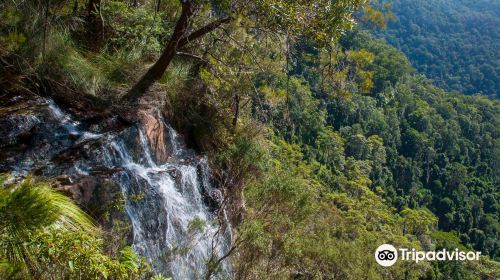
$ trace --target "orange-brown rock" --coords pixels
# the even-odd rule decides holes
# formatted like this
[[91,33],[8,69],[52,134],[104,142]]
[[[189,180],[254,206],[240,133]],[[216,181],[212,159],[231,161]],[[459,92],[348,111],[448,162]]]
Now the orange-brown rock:
[[169,157],[171,153],[168,141],[169,137],[168,130],[161,118],[159,117],[159,113],[152,110],[142,110],[137,114],[145,130],[145,133],[150,146],[151,151],[157,163],[162,163],[166,162]]

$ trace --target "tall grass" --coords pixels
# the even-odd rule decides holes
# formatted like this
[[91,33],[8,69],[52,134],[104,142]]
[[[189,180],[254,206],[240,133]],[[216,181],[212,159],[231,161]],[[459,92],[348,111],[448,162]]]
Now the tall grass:
[[[27,76],[34,74],[43,79],[49,79],[56,83],[69,88],[68,93],[88,94],[96,96],[122,92],[132,86],[158,56],[172,28],[171,23],[165,20],[167,12],[152,13],[155,2],[147,1],[147,5],[132,7],[121,1],[110,1],[103,5],[102,18],[104,24],[102,34],[94,34],[87,21],[85,5],[79,0],[79,10],[73,11],[74,1],[20,1],[8,0],[0,3],[0,16],[0,51],[6,49],[22,61],[17,68]],[[176,67],[172,67],[162,80],[162,89],[178,89],[190,70],[179,63]]]
[[119,50],[111,54],[104,51],[98,52],[92,52],[77,47],[68,31],[59,31],[53,32],[46,42],[46,53],[38,59],[36,65],[36,70],[37,74],[43,77],[55,80],[66,85],[80,93],[88,94],[96,96],[113,89],[118,86],[128,87],[132,82],[137,79],[137,75],[143,70],[143,63],[141,59],[139,51],[134,49],[125,51]]

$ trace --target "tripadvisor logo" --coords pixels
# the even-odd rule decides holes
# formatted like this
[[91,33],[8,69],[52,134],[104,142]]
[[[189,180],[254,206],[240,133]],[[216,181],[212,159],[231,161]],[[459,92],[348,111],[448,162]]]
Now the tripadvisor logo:
[[376,249],[375,254],[375,259],[380,266],[389,267],[395,264],[399,257],[402,261],[413,261],[417,263],[424,260],[431,261],[463,261],[468,260],[470,261],[479,260],[481,252],[472,251],[466,252],[456,249],[451,251],[444,249],[437,251],[418,251],[414,249],[400,248],[397,250],[393,245],[387,244],[383,244]]
[[375,254],[375,258],[378,264],[382,266],[387,267],[391,266],[396,262],[398,258],[398,254],[396,248],[392,245],[388,244],[384,244],[380,246],[376,250]]

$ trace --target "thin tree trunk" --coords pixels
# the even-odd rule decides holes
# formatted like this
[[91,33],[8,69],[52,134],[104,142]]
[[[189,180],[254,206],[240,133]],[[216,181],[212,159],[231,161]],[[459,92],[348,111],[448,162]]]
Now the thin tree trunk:
[[[88,32],[87,38],[91,47],[97,50],[101,44],[103,40],[104,32],[104,20],[102,14],[102,0],[89,0],[87,6],[87,16],[86,20],[87,28],[87,34]],[[92,42],[91,39],[95,39]]]
[[78,0],[75,0],[74,3],[73,7],[73,11],[72,15],[75,16],[79,15],[78,14]]
[[239,117],[240,109],[240,98],[239,94],[236,93],[234,94],[235,110],[232,123],[233,129],[235,132],[236,130]]
[[50,0],[47,0],[46,3],[44,18],[43,40],[42,51],[42,57],[45,57],[46,47],[46,43],[48,31],[48,26],[50,7],[51,3]]
[[189,43],[216,29],[222,24],[229,22],[231,18],[227,17],[216,20],[193,32],[189,35],[185,36],[189,25],[189,21],[193,13],[193,6],[191,1],[182,1],[182,13],[176,24],[174,31],[168,43],[160,57],[156,62],[129,91],[128,93],[124,95],[123,99],[133,102],[143,96],[156,81],[160,79],[170,64],[177,52]]
[[98,0],[89,0],[87,6],[87,20],[89,23],[92,19],[92,17],[95,17],[95,13],[94,11],[97,6],[98,5],[100,1]]
[[[234,104],[234,114],[232,124],[234,133],[236,131],[237,125],[238,120],[240,112],[240,96],[233,86],[232,91],[233,100]],[[241,66],[240,66],[236,75],[236,77],[238,80],[241,72]]]
[[154,82],[160,79],[175,55],[177,49],[181,40],[184,36],[188,28],[189,20],[193,13],[193,7],[191,1],[182,1],[182,13],[175,26],[174,31],[168,43],[160,57],[156,62],[146,73],[123,98],[131,101],[135,101],[145,93],[151,86]]

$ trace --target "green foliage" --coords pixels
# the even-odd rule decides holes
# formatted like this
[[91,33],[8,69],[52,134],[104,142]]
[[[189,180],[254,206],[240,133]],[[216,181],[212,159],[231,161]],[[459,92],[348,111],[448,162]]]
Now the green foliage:
[[373,0],[370,1],[370,5],[366,5],[363,11],[362,21],[366,25],[374,29],[378,28],[383,29],[387,28],[388,21],[394,20],[394,16],[392,12],[392,7],[390,3],[383,1]]
[[161,51],[166,37],[171,31],[168,25],[162,23],[161,19],[166,16],[164,12],[153,13],[146,7],[140,8],[134,7],[124,2],[118,1],[111,1],[103,7],[102,13],[105,22],[109,24],[111,34],[108,35],[107,46],[112,52],[117,50],[134,53],[139,57],[145,58],[157,56]]
[[403,77],[414,72],[406,56],[396,49],[389,46],[383,41],[374,39],[366,33],[356,28],[353,32],[349,32],[345,36],[341,38],[340,42],[342,46],[348,49],[361,51],[365,50],[375,55],[372,63],[367,66],[367,70],[372,72],[373,76],[372,80],[374,85],[371,92],[374,93],[382,92],[384,88],[390,85],[394,85]]
[[[265,279],[275,278],[286,279],[291,275],[314,278],[337,277],[344,279],[357,279],[365,277],[372,279],[384,279],[376,263],[362,252],[371,252],[380,242],[391,242],[402,245],[411,245],[410,241],[403,235],[394,212],[375,194],[368,189],[369,179],[358,173],[356,164],[350,167],[353,178],[341,178],[343,190],[331,191],[315,175],[314,168],[305,161],[299,146],[289,144],[277,138],[269,143],[269,157],[263,159],[267,166],[259,180],[246,186],[245,195],[247,214],[238,231],[244,241],[237,258],[236,276],[240,279],[255,277]],[[390,271],[391,278],[400,278],[405,272],[415,278],[428,268],[426,264],[411,268],[398,267]]]
[[0,55],[5,55],[11,52],[18,50],[26,40],[25,36],[17,30],[16,26],[20,20],[19,16],[15,10],[7,9],[3,9],[0,14],[0,18],[2,18],[2,21],[0,21]]
[[[0,55],[8,65],[12,65],[21,70],[24,75],[38,76],[41,80],[51,80],[68,89],[73,94],[109,95],[109,93],[137,78],[143,68],[145,62],[158,55],[171,26],[160,19],[166,17],[164,12],[151,13],[148,5],[138,8],[134,8],[120,1],[113,1],[104,3],[101,10],[102,18],[97,24],[102,25],[102,34],[91,34],[92,27],[86,12],[86,3],[77,3],[74,7],[74,1],[23,1],[17,5],[15,1],[5,1],[0,4],[2,12],[0,23]],[[80,9],[72,11],[75,7]]]
[[[497,222],[485,213],[497,210],[498,201],[492,194],[498,184],[498,175],[492,170],[499,169],[494,155],[498,154],[497,131],[494,124],[498,124],[498,102],[479,97],[471,98],[448,94],[437,89],[422,77],[412,77],[408,62],[395,50],[361,32],[352,32],[340,41],[344,48],[360,50],[367,49],[376,56],[369,68],[374,72],[374,87],[370,95],[364,96],[355,90],[347,100],[344,95],[334,95],[324,100],[323,88],[317,86],[321,81],[318,73],[310,70],[310,60],[300,61],[295,71],[305,76],[313,89],[312,96],[320,102],[312,100],[312,104],[322,104],[311,109],[307,106],[296,107],[301,112],[314,111],[318,113],[326,109],[326,125],[339,132],[344,140],[344,158],[352,157],[364,164],[360,165],[362,173],[370,175],[371,189],[375,189],[398,209],[427,207],[439,217],[439,228],[459,231],[463,242],[496,257],[498,243],[492,240],[498,239]],[[323,126],[308,126],[313,132],[294,140],[302,144],[306,155],[313,161],[325,162],[318,150],[323,144]],[[318,166],[321,177],[334,185],[340,182],[332,175],[341,167],[332,163],[326,167],[335,166],[335,172],[328,171],[325,167]],[[300,124],[300,120],[294,118],[293,125]],[[332,153],[339,163],[339,155]],[[476,146],[472,143],[484,143]]]
[[2,188],[0,191],[0,212],[2,235],[2,256],[13,262],[20,264],[23,268],[27,268],[29,263],[32,262],[30,255],[35,248],[26,245],[21,240],[31,238],[36,232],[48,227],[64,228],[69,231],[73,230],[87,232],[87,234],[92,232],[93,226],[86,214],[82,211],[66,197],[54,191],[48,186],[32,182],[28,179],[18,186],[14,186],[10,188]]
[[286,32],[294,33],[298,35],[304,35],[321,44],[328,45],[339,36],[341,31],[352,28],[353,22],[351,16],[358,6],[364,3],[364,1],[294,1],[272,0],[257,0],[258,7],[262,12],[266,13],[266,16],[270,22]]
[[70,85],[76,90],[81,93],[95,95],[108,88],[108,82],[98,65],[93,64],[91,60],[87,58],[84,54],[76,48],[67,32],[58,32],[52,34],[49,42],[46,47],[46,53],[42,61],[38,61],[36,72],[45,77],[50,77]]
[[[498,102],[479,98],[473,99],[452,95],[446,95],[431,86],[420,78],[411,78],[402,81],[394,88],[386,90],[384,94],[371,97],[353,96],[351,101],[338,100],[328,104],[333,127],[339,129],[347,139],[346,156],[352,156],[357,159],[373,161],[370,178],[374,183],[373,187],[383,186],[384,196],[399,209],[427,207],[439,217],[439,227],[445,230],[456,230],[464,234],[463,241],[474,245],[476,249],[486,252],[493,257],[497,256],[497,244],[491,240],[497,239],[497,223],[486,217],[484,200],[488,199],[488,211],[493,211],[498,203],[490,194],[495,191],[494,185],[498,184],[498,177],[492,170],[496,168],[496,161],[490,155],[497,153],[498,147],[490,138],[498,132],[489,124],[498,122]],[[379,135],[382,139],[377,161],[367,156],[369,145],[365,137],[374,134]],[[474,147],[471,143],[486,143]],[[490,233],[489,238],[484,235],[484,230]],[[471,232],[475,238],[470,238]]]
[[500,7],[498,1],[491,1],[487,0],[475,1],[456,0],[452,1],[411,1],[405,0],[403,1],[391,1],[395,20],[389,23],[388,28],[384,31],[379,31],[379,35],[406,54],[412,63],[421,73],[425,73],[439,87],[449,90],[470,94],[479,93],[499,98],[500,76],[498,63],[499,51],[496,47],[499,43],[499,32],[498,28],[500,21],[498,15]]
[[438,219],[427,209],[423,209],[415,210],[407,208],[401,211],[400,214],[402,216],[403,230],[404,231],[416,236],[420,236],[425,234],[429,235],[437,225]]
[[[458,279],[478,279],[472,272],[472,271],[466,268],[466,266],[457,265],[456,263],[448,262],[437,262],[433,265],[438,268],[434,276],[434,279],[447,279],[451,278]],[[457,247],[461,250],[468,250],[461,243],[459,236],[456,232],[447,232],[437,231],[432,233],[432,236],[435,241],[436,246],[435,249],[439,250],[444,248],[448,250],[455,250]],[[475,269],[480,271],[481,269]]]
[[[491,156],[498,148],[495,142],[496,129],[490,123],[498,123],[498,102],[486,99],[447,95],[434,87],[422,77],[414,76],[406,59],[394,49],[372,39],[364,33],[353,32],[341,41],[343,47],[361,50],[357,53],[336,54],[336,59],[352,58],[354,62],[370,58],[362,50],[366,47],[375,57],[369,66],[374,73],[376,85],[368,96],[357,89],[347,98],[343,95],[325,95],[320,85],[322,76],[314,57],[323,55],[307,48],[288,77],[272,74],[257,80],[258,90],[265,105],[254,104],[257,117],[264,113],[275,134],[267,145],[269,157],[264,157],[259,178],[246,186],[244,194],[247,214],[238,230],[244,241],[237,263],[238,277],[285,278],[292,274],[298,277],[321,278],[325,275],[346,278],[381,277],[378,270],[362,256],[357,255],[361,249],[386,242],[417,248],[421,246],[474,248],[495,258],[498,219],[484,213],[497,210],[494,190],[499,178],[494,173],[496,162]],[[454,264],[427,263],[411,268],[402,266],[390,271],[395,279],[401,278],[411,269],[412,273],[405,276],[411,278],[448,279],[476,279],[476,275],[498,275],[494,268],[489,270],[484,259],[480,264]],[[435,229],[454,230],[459,233],[434,233]],[[475,148],[469,143],[489,143]],[[347,83],[359,84],[363,81],[354,79]],[[296,47],[304,51],[304,43]],[[359,272],[355,267],[366,268]],[[340,256],[347,256],[348,263]]]
[[42,182],[27,179],[17,184],[4,186],[5,178],[0,181],[0,234],[1,238],[0,247],[0,271],[3,277],[10,279],[52,279],[56,275],[66,278],[99,279],[97,278],[129,279],[133,278],[138,279],[149,272],[148,266],[142,263],[129,247],[121,251],[119,260],[115,260],[102,253],[102,241],[99,237],[100,233],[99,229],[94,226],[88,216],[69,199]]

